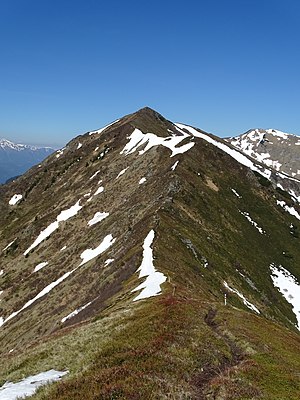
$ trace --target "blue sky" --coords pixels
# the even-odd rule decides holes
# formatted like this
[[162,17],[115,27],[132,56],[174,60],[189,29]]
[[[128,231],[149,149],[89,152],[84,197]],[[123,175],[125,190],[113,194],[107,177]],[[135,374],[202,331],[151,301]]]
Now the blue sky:
[[147,105],[155,109],[170,120],[188,123],[221,136],[236,135],[254,127],[274,128],[300,135],[299,111],[300,77],[300,2],[296,0],[229,0],[161,1],[41,0],[2,0],[0,4],[0,78],[0,137],[28,143],[62,145],[78,134],[98,128],[113,120]]

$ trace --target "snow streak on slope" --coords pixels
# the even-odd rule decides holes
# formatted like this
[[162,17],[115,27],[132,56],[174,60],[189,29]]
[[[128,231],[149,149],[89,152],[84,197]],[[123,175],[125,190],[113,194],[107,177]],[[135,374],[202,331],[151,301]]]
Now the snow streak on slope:
[[271,276],[274,286],[278,288],[278,289],[288,302],[293,306],[293,310],[295,314],[297,321],[297,327],[300,331],[300,285],[297,281],[295,277],[287,270],[281,266],[277,267],[273,264],[271,264],[270,267],[272,274]]
[[260,311],[250,302],[246,299],[244,295],[240,293],[237,289],[232,288],[228,285],[226,281],[223,282],[223,283],[226,288],[230,291],[238,295],[242,300],[244,304],[245,305],[251,310],[256,312],[256,313],[260,314]]
[[89,132],[89,135],[98,134],[102,133],[105,129],[106,129],[119,121],[119,119],[116,120],[109,124],[101,128],[101,129]]
[[172,153],[171,156],[172,157],[178,154],[184,153],[194,146],[193,142],[188,143],[180,147],[177,147],[184,139],[189,137],[189,135],[181,131],[179,136],[174,134],[170,136],[166,137],[160,137],[152,133],[144,133],[138,129],[135,129],[127,139],[130,139],[123,149],[120,153],[126,155],[134,153],[140,147],[145,147],[139,151],[140,156],[150,149],[155,146],[161,145],[171,150]]
[[37,246],[44,240],[48,237],[57,229],[58,229],[59,225],[60,222],[65,221],[74,216],[75,216],[82,207],[79,203],[80,199],[77,203],[68,209],[63,211],[57,216],[56,220],[43,230],[42,230],[37,238],[33,243],[24,253],[24,255],[28,254],[31,250]]
[[88,226],[91,226],[101,221],[110,215],[108,214],[110,213],[104,212],[96,212],[93,218],[89,221],[88,222]]
[[3,252],[7,250],[16,240],[15,238],[14,240],[7,245],[2,251]]
[[33,272],[36,272],[48,265],[48,262],[43,262],[41,263],[40,263],[35,267]]
[[146,277],[146,280],[134,289],[133,288],[132,292],[138,291],[142,289],[138,296],[135,297],[133,301],[135,301],[157,295],[161,293],[161,289],[160,285],[165,282],[167,278],[163,273],[156,271],[153,262],[153,251],[151,247],[155,235],[154,230],[151,230],[147,236],[144,241],[143,248],[143,259],[141,265],[138,270],[139,272],[139,278]]
[[36,392],[37,388],[46,384],[60,380],[62,377],[68,373],[68,371],[62,371],[50,370],[45,372],[44,372],[25,378],[17,383],[7,382],[0,388],[0,400],[14,400],[33,395]]
[[74,269],[73,270],[66,273],[58,279],[45,287],[45,288],[32,299],[31,299],[24,304],[22,308],[17,311],[14,312],[5,319],[2,318],[2,324],[1,321],[1,317],[0,320],[0,326],[7,322],[18,315],[21,312],[27,308],[31,305],[36,301],[47,294],[54,288],[62,282],[74,272],[78,267]]
[[291,215],[296,217],[299,221],[300,219],[300,214],[296,211],[294,207],[290,207],[283,201],[281,201],[277,200],[277,205],[279,205],[287,212]]
[[125,173],[128,168],[128,167],[120,171],[116,178],[117,179]]
[[248,212],[243,212],[239,210],[240,213],[255,227],[261,234],[265,234],[265,233],[262,228],[260,228],[256,222],[251,218]]
[[24,304],[22,308],[17,311],[13,312],[10,316],[5,319],[0,317],[0,327],[5,323],[10,320],[16,316],[22,311],[27,308],[31,305],[36,301],[50,292],[54,288],[76,271],[76,270],[87,262],[96,257],[108,249],[115,241],[111,235],[107,235],[98,247],[94,249],[88,249],[84,251],[81,255],[82,261],[79,266],[70,271],[67,272],[55,281],[48,285],[32,299],[31,299]]
[[88,302],[88,303],[80,307],[69,314],[65,317],[61,319],[62,324],[63,323],[69,319],[70,319],[77,315],[78,314],[90,305],[93,302]]
[[194,128],[183,124],[175,123],[179,128],[188,130],[193,136],[203,139],[217,147],[229,155],[241,164],[260,174],[268,179],[269,179],[271,175],[271,171],[265,168],[260,167],[252,162],[249,158],[242,154],[238,151],[231,148],[224,143],[218,141],[203,133],[198,131]]

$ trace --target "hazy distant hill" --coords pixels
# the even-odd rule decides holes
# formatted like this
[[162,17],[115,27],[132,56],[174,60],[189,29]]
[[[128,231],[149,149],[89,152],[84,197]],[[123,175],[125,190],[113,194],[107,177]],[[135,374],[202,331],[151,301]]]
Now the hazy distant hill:
[[16,144],[8,140],[4,139],[0,139],[0,184],[3,183],[12,178],[22,174],[35,164],[39,163],[43,160],[55,150],[49,147],[39,147],[21,144]]

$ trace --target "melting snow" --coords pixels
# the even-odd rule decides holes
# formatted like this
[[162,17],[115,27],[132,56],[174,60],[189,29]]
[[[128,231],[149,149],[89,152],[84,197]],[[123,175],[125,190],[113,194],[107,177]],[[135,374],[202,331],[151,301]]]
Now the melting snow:
[[171,156],[172,157],[178,154],[184,153],[194,146],[195,143],[190,142],[180,147],[177,147],[184,139],[190,136],[184,132],[180,131],[181,135],[173,135],[166,137],[160,137],[152,133],[144,133],[138,129],[135,129],[128,138],[130,139],[123,149],[120,153],[127,155],[132,153],[136,151],[139,147],[144,146],[144,149],[139,151],[139,155],[143,154],[150,149],[155,146],[161,145],[171,150],[172,153]]
[[300,214],[296,211],[294,207],[291,207],[287,205],[284,201],[281,201],[277,200],[277,205],[279,205],[286,211],[293,216],[295,216],[299,221],[300,219]]
[[67,317],[62,318],[61,322],[63,323],[67,320],[77,315],[78,314],[90,305],[93,302],[88,302],[88,303],[80,307],[72,312],[66,316]]
[[142,184],[146,182],[146,178],[144,177],[140,179],[139,184]]
[[57,219],[46,228],[40,232],[39,236],[37,238],[33,243],[24,253],[24,255],[28,254],[31,250],[37,246],[44,240],[48,237],[57,229],[58,229],[59,225],[60,222],[65,221],[74,216],[75,216],[82,207],[79,203],[81,201],[79,200],[76,204],[72,206],[68,209],[67,210],[63,210],[57,217]]
[[171,170],[173,170],[174,171],[177,166],[179,162],[180,161],[176,161],[171,168]]
[[128,167],[120,171],[117,177],[115,178],[117,179],[125,173],[128,168]]
[[97,171],[88,179],[91,180],[100,173],[100,170]]
[[25,378],[17,383],[7,382],[0,388],[0,400],[14,400],[33,395],[36,392],[37,388],[46,384],[60,380],[60,379],[70,371],[57,371],[52,369],[48,371],[39,373],[35,375]]
[[47,265],[48,265],[48,262],[43,262],[41,263],[40,263],[35,267],[33,272],[36,272],[43,268]]
[[293,310],[295,314],[297,321],[297,327],[300,331],[300,285],[297,281],[295,277],[287,270],[281,266],[277,267],[273,264],[271,264],[270,267],[272,274],[271,276],[274,286],[278,288],[278,289],[288,302],[293,306]]
[[9,201],[9,205],[14,205],[18,203],[22,198],[23,196],[20,194],[15,194]]
[[95,196],[103,192],[104,191],[104,187],[100,186],[96,191],[93,196]]
[[4,252],[6,250],[14,243],[16,239],[15,239],[7,245],[2,251]]
[[144,241],[143,248],[143,259],[141,264],[138,269],[139,273],[139,278],[146,277],[146,280],[134,289],[133,288],[132,292],[138,291],[142,289],[138,296],[135,297],[133,301],[135,301],[157,295],[161,293],[161,289],[160,285],[165,282],[167,278],[163,273],[156,271],[153,262],[153,251],[151,247],[154,239],[155,233],[152,229],[147,236]]
[[0,276],[3,275],[4,271],[2,270],[0,270]]
[[83,252],[80,257],[81,257],[82,261],[80,265],[81,266],[83,265],[92,259],[96,257],[108,249],[115,241],[115,238],[114,240],[111,234],[105,237],[99,246],[94,249],[88,249]]
[[17,311],[13,312],[10,316],[4,319],[0,316],[0,327],[5,323],[13,318],[36,301],[50,292],[54,288],[76,271],[79,267],[83,265],[87,262],[99,255],[109,248],[115,241],[112,237],[112,235],[107,235],[102,242],[97,248],[93,249],[88,249],[83,252],[80,257],[81,257],[82,261],[79,266],[70,271],[67,272],[55,281],[48,285],[32,299],[31,299],[25,303],[22,308]]
[[230,291],[238,295],[243,301],[244,305],[245,305],[251,310],[256,312],[256,313],[260,314],[260,311],[251,303],[245,298],[243,294],[242,294],[237,290],[233,288],[232,288],[228,285],[226,281],[223,282],[223,283],[226,288]]
[[177,123],[176,126],[180,127],[181,129],[185,129],[189,131],[193,136],[201,138],[212,144],[225,152],[241,164],[259,173],[263,176],[269,179],[271,175],[271,171],[258,166],[253,163],[249,158],[242,154],[238,151],[231,148],[224,143],[218,142],[218,141],[203,133],[196,130],[196,129],[186,125]]
[[16,316],[25,309],[32,305],[35,301],[49,293],[49,292],[63,281],[75,271],[78,267],[74,269],[73,270],[66,273],[58,279],[45,287],[45,288],[32,299],[28,301],[23,306],[22,308],[17,311],[14,312],[8,317],[4,320],[2,317],[2,324],[0,318],[0,326],[2,325]]
[[89,135],[98,134],[102,133],[104,130],[111,126],[119,121],[119,119],[116,120],[109,124],[98,130],[93,131],[89,132]]
[[64,246],[60,249],[60,251],[64,251],[67,247],[66,245]]
[[232,188],[231,191],[239,198],[243,197],[239,195],[236,190]]
[[62,149],[61,149],[56,152],[57,154],[56,153],[56,158],[59,158],[63,153],[65,148],[64,148]]
[[106,267],[107,266],[113,262],[115,260],[113,259],[107,259],[104,264],[106,264],[104,266]]
[[253,220],[251,218],[249,214],[250,213],[244,212],[243,212],[239,210],[240,213],[255,227],[261,234],[265,234],[265,233],[262,228],[259,227],[257,223]]
[[102,212],[104,213],[100,212],[96,212],[93,218],[88,222],[88,226],[91,226],[101,221],[110,215],[108,214],[110,213]]

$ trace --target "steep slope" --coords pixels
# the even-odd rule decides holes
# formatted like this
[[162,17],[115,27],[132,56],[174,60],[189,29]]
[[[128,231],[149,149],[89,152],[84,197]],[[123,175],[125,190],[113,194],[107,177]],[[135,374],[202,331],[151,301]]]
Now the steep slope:
[[22,174],[34,165],[39,163],[43,160],[49,155],[54,152],[54,149],[47,147],[39,147],[14,143],[5,139],[0,139],[0,183],[4,183],[9,179],[18,176]]
[[0,243],[2,247],[0,286],[1,290],[0,333],[2,363],[0,370],[0,380],[16,379],[53,368],[71,371],[64,381],[40,392],[34,398],[53,399],[137,399],[154,398],[299,399],[299,343],[300,309],[293,291],[299,289],[299,231],[300,209],[297,200],[281,189],[276,188],[277,172],[255,162],[221,139],[197,129],[168,121],[155,111],[146,108],[114,122],[105,128],[78,137],[17,180],[0,188]]

